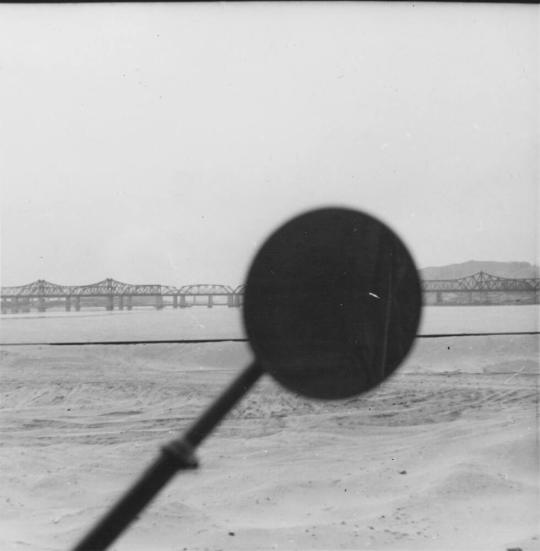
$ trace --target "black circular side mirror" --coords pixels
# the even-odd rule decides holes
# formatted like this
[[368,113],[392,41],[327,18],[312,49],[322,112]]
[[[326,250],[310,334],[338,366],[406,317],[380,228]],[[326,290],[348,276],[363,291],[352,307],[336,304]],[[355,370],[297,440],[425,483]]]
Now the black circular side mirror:
[[413,260],[402,242],[387,226],[367,214],[343,208],[330,208],[312,211],[295,218],[273,233],[258,252],[250,268],[245,289],[243,314],[246,332],[256,358],[183,435],[164,446],[159,457],[127,492],[75,547],[75,551],[103,550],[128,526],[178,470],[196,467],[195,449],[266,370],[285,387],[306,396],[324,399],[346,398],[372,389],[394,371],[410,349],[419,324],[421,308],[421,286]]
[[327,399],[346,398],[372,389],[395,370],[411,348],[419,324],[422,300],[420,279],[411,256],[402,242],[392,230],[376,219],[362,212],[341,208],[326,208],[308,212],[287,222],[270,236],[256,255],[248,274],[244,298],[244,317],[245,329],[257,362],[285,387],[308,397]]

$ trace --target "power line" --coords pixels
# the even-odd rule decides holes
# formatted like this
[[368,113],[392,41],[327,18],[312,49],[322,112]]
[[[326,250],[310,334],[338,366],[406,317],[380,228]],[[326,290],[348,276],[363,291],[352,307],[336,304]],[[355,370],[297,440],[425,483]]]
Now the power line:
[[[55,342],[14,342],[0,343],[0,346],[96,346],[101,345],[105,346],[124,345],[141,345],[164,344],[201,344],[216,343],[239,342],[248,342],[247,338],[202,338],[200,339],[171,339],[149,340],[129,340],[107,341],[77,341]],[[518,332],[489,332],[467,333],[444,333],[422,334],[417,335],[416,338],[452,338],[471,337],[494,336],[540,335],[540,331],[522,331]]]

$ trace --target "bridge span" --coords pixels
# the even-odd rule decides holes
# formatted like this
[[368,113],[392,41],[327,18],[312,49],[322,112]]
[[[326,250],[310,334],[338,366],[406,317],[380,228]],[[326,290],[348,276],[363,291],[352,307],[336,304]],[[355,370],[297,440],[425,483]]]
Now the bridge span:
[[539,304],[540,278],[506,278],[497,276],[481,271],[472,275],[456,279],[424,280],[422,284],[425,304],[447,305],[468,304]]
[[[159,309],[169,306],[176,308],[186,308],[196,306],[216,306],[239,307],[243,304],[244,285],[240,285],[235,288],[220,284],[192,284],[178,287],[155,284],[128,284],[109,278],[92,284],[79,286],[75,285],[61,285],[42,280],[19,286],[4,286],[0,288],[2,313],[29,312],[32,308],[44,313],[48,308],[64,307],[66,311],[79,311],[83,307],[103,307],[108,310],[119,309],[131,310],[135,306],[152,306]],[[479,272],[470,276],[457,279],[435,280],[426,280],[422,282],[425,305],[489,304],[539,304],[540,286],[540,278],[516,279],[498,277],[484,272]]]
[[153,306],[159,310],[170,304],[174,308],[184,308],[200,305],[211,307],[221,305],[236,307],[239,301],[233,289],[226,285],[214,284],[194,284],[178,287],[155,284],[129,284],[109,278],[93,284],[80,286],[72,285],[60,285],[44,280],[38,280],[26,285],[0,287],[2,313],[28,312],[32,309],[42,312],[63,305],[66,311],[80,311],[82,307],[104,307],[108,310],[123,309],[131,310],[135,306]]

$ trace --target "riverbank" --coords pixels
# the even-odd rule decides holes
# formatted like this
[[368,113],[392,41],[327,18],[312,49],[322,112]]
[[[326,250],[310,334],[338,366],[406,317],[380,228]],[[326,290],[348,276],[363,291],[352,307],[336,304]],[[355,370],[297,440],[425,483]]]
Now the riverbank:
[[[365,397],[334,403],[311,401],[289,394],[266,376],[199,450],[200,470],[179,475],[114,547],[117,551],[233,549],[430,549],[538,549],[536,514],[539,505],[537,432],[538,342],[536,337],[500,337],[440,340],[419,342],[399,374]],[[250,351],[243,343],[221,343],[212,345],[166,345],[111,347],[5,347],[2,351],[0,514],[3,518],[0,543],[2,550],[61,550],[73,544],[156,455],[158,447],[182,431],[250,359]]]

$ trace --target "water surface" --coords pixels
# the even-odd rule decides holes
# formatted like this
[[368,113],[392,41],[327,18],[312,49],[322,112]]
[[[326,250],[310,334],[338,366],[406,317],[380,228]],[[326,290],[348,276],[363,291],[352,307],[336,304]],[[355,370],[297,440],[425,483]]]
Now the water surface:
[[[56,342],[150,340],[205,338],[244,338],[244,334],[240,309],[219,306],[214,308],[198,307],[183,309],[144,309],[118,311],[92,310],[77,312],[56,312],[17,314],[7,314],[0,317],[0,343]],[[534,331],[538,331],[540,310],[539,305],[505,306],[432,306],[424,308],[422,321],[419,333]]]

